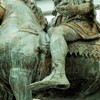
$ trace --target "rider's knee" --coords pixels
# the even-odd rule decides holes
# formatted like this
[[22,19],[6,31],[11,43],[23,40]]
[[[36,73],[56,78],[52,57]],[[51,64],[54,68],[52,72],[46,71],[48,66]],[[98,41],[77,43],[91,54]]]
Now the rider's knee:
[[60,26],[56,27],[53,27],[48,30],[48,33],[51,38],[52,34],[59,35],[57,34],[63,35],[64,32],[62,27]]

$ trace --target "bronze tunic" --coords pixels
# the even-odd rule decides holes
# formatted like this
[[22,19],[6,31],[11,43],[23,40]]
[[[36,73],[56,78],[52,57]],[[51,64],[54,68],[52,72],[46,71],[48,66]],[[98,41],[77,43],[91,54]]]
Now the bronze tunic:
[[[82,39],[83,39],[87,38],[85,39],[89,39],[93,38],[93,35],[95,38],[95,34],[96,36],[99,32],[100,34],[100,26],[98,22],[96,20],[96,16],[95,18],[93,3],[91,7],[86,7],[82,6],[83,8],[82,7],[82,12],[78,14],[77,11],[77,9],[74,9],[73,4],[71,4],[70,0],[68,4],[67,4],[70,10],[66,16],[64,16],[61,14],[57,14],[57,16],[55,17],[53,26],[55,27],[61,25],[65,25],[65,29],[66,27],[66,26],[72,29],[77,32]],[[82,3],[80,6],[85,4],[86,3]],[[92,6],[92,10],[90,10],[91,8]],[[79,5],[78,3],[77,5]]]

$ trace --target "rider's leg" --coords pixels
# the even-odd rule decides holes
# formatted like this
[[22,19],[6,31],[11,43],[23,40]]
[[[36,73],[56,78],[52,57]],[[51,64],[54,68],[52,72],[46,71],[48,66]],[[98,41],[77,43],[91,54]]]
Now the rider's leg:
[[[50,39],[50,47],[52,58],[52,65],[53,69],[50,75],[45,78],[41,81],[34,83],[30,85],[30,88],[35,90],[48,88],[51,87],[61,86],[61,88],[65,89],[69,87],[70,85],[70,84],[66,76],[65,67],[65,58],[67,54],[68,50],[67,43],[67,41],[73,41],[79,39],[78,33],[77,35],[76,32],[68,27],[65,28],[65,26],[60,26],[55,28],[50,29],[48,33],[49,33]],[[62,87],[63,86],[65,87]]]
[[65,58],[68,52],[67,41],[74,41],[80,38],[78,34],[73,30],[70,28],[66,26],[60,26],[53,29],[51,29],[49,30],[50,40],[50,47],[52,58],[52,65],[53,69],[51,74],[47,77],[44,79],[42,80],[45,81],[49,81],[50,84],[50,82],[53,83],[55,82],[57,85],[65,85],[65,88],[67,88],[71,85],[70,84],[66,76],[65,67]]

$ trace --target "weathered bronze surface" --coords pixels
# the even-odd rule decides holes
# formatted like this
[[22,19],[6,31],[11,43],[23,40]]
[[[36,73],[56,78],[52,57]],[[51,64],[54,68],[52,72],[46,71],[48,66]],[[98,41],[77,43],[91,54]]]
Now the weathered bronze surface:
[[[1,0],[0,3],[0,100],[32,100],[32,89],[33,91],[33,97],[41,95],[41,96],[56,97],[65,97],[70,96],[74,99],[79,96],[79,100],[82,100],[82,97],[98,92],[100,89],[100,38],[100,26],[96,19],[95,11],[94,6],[92,0],[53,0],[55,5],[55,10],[53,13],[55,17],[52,22],[50,27],[47,31],[47,21],[45,17],[44,17],[40,8],[38,8],[34,0]],[[50,38],[50,45],[49,40],[48,35]]]
[[[31,9],[27,6],[23,0],[1,0],[0,3],[0,17],[1,21],[0,30],[0,100],[13,100],[13,93],[16,99],[17,100],[32,100],[32,92],[28,89],[28,85],[31,84],[32,78],[33,73],[35,73],[34,70],[36,65],[37,65],[36,60],[38,53],[40,47],[43,53],[44,54],[46,50],[44,49],[46,45],[45,38],[46,35],[44,31],[42,30],[44,29],[46,24],[43,25],[39,23],[39,21],[36,17],[35,13],[33,13]],[[28,4],[29,2],[30,1],[26,2]],[[10,88],[11,86],[11,90]]]
[[[99,48],[100,44],[99,45],[100,31],[100,26],[98,22],[96,20],[95,10],[94,8],[93,1],[91,0],[65,0],[53,0],[55,4],[55,10],[53,14],[56,15],[52,23],[51,27],[48,31],[48,35],[50,36],[50,49],[52,60],[52,69],[51,74],[42,80],[43,81],[36,82],[30,85],[30,88],[34,90],[35,91],[39,91],[51,88],[61,89],[65,89],[65,91],[68,87],[70,91],[75,85],[80,83],[80,88],[78,89],[82,89],[83,95],[87,95],[93,93],[100,88],[98,84],[100,83],[100,74],[99,76],[100,70],[99,71],[100,66],[99,63],[100,57],[98,56],[100,56],[99,52],[100,52]],[[87,82],[87,84],[82,83],[84,82]],[[78,80],[77,82],[73,82],[76,80]],[[70,87],[70,83],[68,82],[71,82],[71,86]],[[65,59],[66,57],[66,62],[65,63]],[[66,67],[66,71],[65,73],[65,69]],[[66,54],[67,55],[67,59],[66,56]],[[70,81],[68,81],[69,78]],[[65,93],[66,94],[69,92]]]

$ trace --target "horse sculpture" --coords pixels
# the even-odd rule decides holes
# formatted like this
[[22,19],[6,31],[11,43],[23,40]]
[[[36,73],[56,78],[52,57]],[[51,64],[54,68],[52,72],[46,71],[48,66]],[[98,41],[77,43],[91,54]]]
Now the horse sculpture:
[[[1,73],[0,80],[4,83],[0,83],[2,88],[1,87],[0,89],[3,89],[4,91],[3,93],[1,92],[3,95],[7,89],[8,90],[8,94],[11,96],[7,99],[11,100],[12,98],[11,99],[12,94],[11,94],[13,91],[14,97],[15,95],[16,100],[32,100],[32,94],[30,90],[28,89],[28,85],[31,84],[32,78],[33,69],[35,68],[36,60],[36,55],[38,54],[39,40],[40,36],[39,34],[40,32],[42,36],[45,36],[45,32],[43,32],[42,28],[38,22],[38,21],[31,9],[25,4],[23,0],[4,0],[4,3],[1,3],[4,5],[5,2],[5,6],[1,6],[0,11],[0,15],[4,16],[2,18],[2,22],[0,28],[0,69]],[[9,82],[12,90],[12,91],[8,88],[7,87],[8,86],[9,88]],[[6,99],[5,97],[1,97],[2,100]],[[44,41],[40,40],[41,43]],[[4,95],[7,95],[7,91],[6,94]],[[4,85],[1,84],[6,84]],[[4,89],[6,88],[6,90]]]
[[[32,100],[32,93],[30,89],[29,91],[28,85],[30,85],[33,77],[35,81],[41,79],[48,74],[49,74],[51,66],[51,58],[47,58],[44,66],[38,65],[37,58],[38,52],[39,43],[45,43],[45,33],[42,29],[37,19],[31,9],[21,0],[4,0],[5,6],[3,6],[3,10],[1,7],[0,10],[0,16],[2,15],[4,17],[1,17],[0,24],[1,22],[0,31],[0,99],[3,100],[14,100],[13,97],[13,93],[16,99],[17,100]],[[63,94],[61,95],[67,96],[68,93],[72,93],[74,94],[82,92],[82,91],[87,94],[93,93],[98,90],[99,90],[100,86],[99,87],[100,79],[100,39],[96,39],[98,40],[88,41],[79,41],[68,43],[69,50],[66,61],[68,66],[66,70],[67,76],[71,83],[71,87],[67,90],[65,90],[59,95]],[[50,93],[54,95],[54,97],[56,93],[53,89],[53,91],[50,90],[49,92],[46,91],[46,94]],[[40,48],[44,48],[45,44]],[[37,68],[36,66],[37,64],[39,67]],[[88,82],[85,85],[84,82]],[[45,92],[42,91],[43,95]],[[37,75],[36,77],[37,73],[39,73],[38,76]],[[36,93],[39,94],[39,92]],[[57,96],[59,96],[58,93]],[[40,77],[39,79],[37,78]]]

